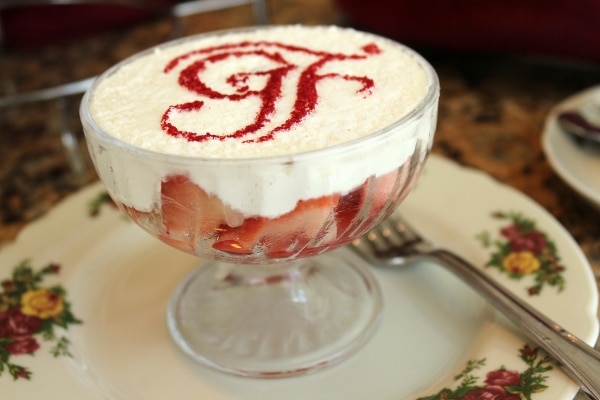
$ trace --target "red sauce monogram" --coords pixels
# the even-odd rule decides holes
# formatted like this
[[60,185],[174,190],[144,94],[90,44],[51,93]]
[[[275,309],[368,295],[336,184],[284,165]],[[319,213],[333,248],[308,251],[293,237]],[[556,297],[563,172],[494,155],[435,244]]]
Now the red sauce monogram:
[[[344,75],[336,73],[319,73],[321,68],[331,61],[350,60],[360,60],[381,52],[377,44],[369,44],[362,47],[362,53],[350,55],[311,50],[307,48],[282,44],[277,42],[257,41],[259,42],[243,42],[200,49],[183,54],[170,61],[164,68],[164,73],[169,73],[181,63],[185,61],[193,61],[180,71],[178,81],[179,85],[205,99],[239,101],[254,96],[259,100],[260,107],[253,121],[240,129],[227,133],[195,132],[179,129],[171,120],[175,114],[187,112],[200,112],[205,105],[204,101],[198,100],[170,106],[162,116],[161,127],[169,135],[184,138],[191,142],[200,142],[211,139],[223,140],[227,138],[243,139],[243,142],[260,142],[272,140],[276,134],[287,131],[315,109],[319,96],[316,86],[320,80],[334,78],[358,82],[361,86],[357,92],[367,95],[374,86],[373,80],[365,76]],[[257,57],[266,59],[270,69],[250,72],[236,72],[227,77],[225,82],[233,92],[227,93],[211,88],[203,79],[203,75],[209,67],[213,68],[219,63],[240,59],[246,57]],[[296,85],[295,101],[287,120],[260,136],[251,138],[246,136],[256,133],[268,123],[276,111],[277,101],[282,97],[283,83],[291,70],[300,70]],[[286,52],[296,52],[303,53],[308,61],[306,66],[295,65],[286,60],[284,56]],[[256,89],[249,83],[259,77],[264,83],[261,89]]]

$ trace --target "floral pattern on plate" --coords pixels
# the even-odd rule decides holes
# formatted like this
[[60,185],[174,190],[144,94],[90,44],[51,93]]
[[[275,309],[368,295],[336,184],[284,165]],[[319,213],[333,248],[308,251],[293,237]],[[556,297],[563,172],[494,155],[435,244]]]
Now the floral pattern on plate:
[[55,357],[64,356],[70,356],[69,347],[69,340],[64,336],[59,336],[55,327],[66,329],[71,325],[82,322],[72,314],[70,303],[66,299],[66,292],[60,284],[47,287],[41,286],[46,277],[59,274],[60,268],[59,264],[50,263],[36,272],[32,267],[29,261],[25,260],[15,267],[10,278],[2,280],[0,296],[0,377],[6,372],[15,379],[31,379],[32,371],[14,362],[14,358],[25,355],[32,355],[41,348],[39,340],[55,343],[50,351]]
[[502,220],[508,220],[508,224],[499,229],[500,239],[493,240],[490,232],[483,232],[477,236],[485,247],[494,249],[486,266],[494,267],[507,274],[512,278],[519,279],[529,275],[534,275],[535,283],[527,288],[529,295],[539,295],[546,284],[555,287],[560,291],[564,290],[565,282],[562,274],[566,268],[562,264],[553,240],[537,228],[535,221],[518,212],[495,212],[492,217]]
[[475,371],[484,367],[486,363],[486,358],[468,361],[465,367],[454,379],[458,384],[454,389],[446,388],[434,395],[417,399],[420,400],[531,400],[533,395],[544,391],[549,387],[546,385],[547,377],[546,373],[552,369],[550,358],[538,349],[525,344],[519,351],[520,357],[528,367],[520,372],[516,370],[510,370],[502,366],[487,372],[482,385],[480,381],[481,377],[476,375]]

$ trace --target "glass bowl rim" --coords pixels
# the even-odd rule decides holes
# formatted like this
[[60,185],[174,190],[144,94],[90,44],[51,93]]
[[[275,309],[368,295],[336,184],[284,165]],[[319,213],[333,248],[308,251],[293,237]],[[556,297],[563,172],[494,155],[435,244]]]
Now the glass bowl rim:
[[[432,65],[420,54],[408,46],[394,40],[373,33],[332,25],[256,25],[243,27],[217,30],[188,36],[164,42],[136,53],[115,64],[96,77],[92,85],[87,89],[82,98],[79,111],[85,134],[89,135],[88,131],[92,130],[95,138],[100,141],[147,158],[184,164],[195,163],[209,164],[216,163],[276,163],[299,162],[329,155],[350,152],[366,142],[374,142],[387,139],[399,126],[406,125],[420,117],[430,107],[435,105],[440,93],[440,85],[438,76]],[[338,29],[359,32],[363,34],[388,43],[399,48],[419,65],[423,70],[428,81],[425,94],[411,110],[390,124],[362,137],[317,149],[295,153],[266,156],[246,157],[202,157],[161,152],[136,146],[111,135],[101,128],[92,115],[89,107],[90,99],[95,89],[103,79],[111,75],[124,65],[136,58],[142,57],[157,50],[206,37],[213,36],[221,36],[233,33],[241,33],[249,31],[288,27],[301,26],[308,28],[322,29],[334,27]]]

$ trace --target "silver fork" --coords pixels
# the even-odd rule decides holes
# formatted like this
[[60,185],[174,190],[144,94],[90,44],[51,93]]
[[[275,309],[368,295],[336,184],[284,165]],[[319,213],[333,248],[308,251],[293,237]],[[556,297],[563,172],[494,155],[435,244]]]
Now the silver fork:
[[423,237],[407,223],[395,216],[386,220],[360,239],[355,240],[350,247],[368,262],[377,266],[394,267],[420,260],[433,261],[446,268],[472,287],[493,306],[507,317],[552,357],[558,361],[558,365],[575,381],[580,384],[583,390],[591,399],[600,400],[600,352],[594,349],[527,303],[520,299],[479,269],[458,255],[446,249],[438,247]]

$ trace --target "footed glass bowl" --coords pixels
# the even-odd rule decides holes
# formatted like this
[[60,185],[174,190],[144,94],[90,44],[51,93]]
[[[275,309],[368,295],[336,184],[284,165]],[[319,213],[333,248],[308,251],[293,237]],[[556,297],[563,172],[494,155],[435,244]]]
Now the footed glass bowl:
[[[428,80],[425,95],[413,110],[390,125],[362,138],[318,150],[279,156],[244,158],[202,158],[160,153],[126,143],[105,132],[93,116],[90,105],[98,85],[132,60],[119,64],[100,77],[82,100],[81,116],[88,145],[96,170],[111,196],[123,212],[148,233],[171,246],[199,257],[199,265],[181,284],[172,298],[167,314],[168,326],[177,345],[197,361],[232,374],[255,377],[279,377],[309,373],[334,364],[348,357],[365,343],[376,329],[381,316],[382,300],[378,284],[367,266],[349,251],[329,252],[358,238],[390,214],[414,186],[431,147],[436,121],[439,86],[436,75],[427,62],[409,49],[397,44],[421,66]],[[251,213],[240,211],[249,207],[260,211]],[[174,46],[178,41],[163,46]]]

